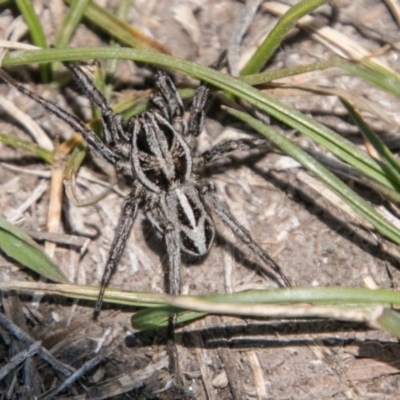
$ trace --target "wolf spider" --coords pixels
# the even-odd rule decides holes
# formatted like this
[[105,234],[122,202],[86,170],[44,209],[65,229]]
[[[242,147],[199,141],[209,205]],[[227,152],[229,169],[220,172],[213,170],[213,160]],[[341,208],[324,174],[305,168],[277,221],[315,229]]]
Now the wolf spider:
[[65,63],[76,81],[94,105],[100,109],[102,118],[104,142],[76,116],[68,113],[55,104],[42,98],[11,78],[4,70],[0,70],[0,77],[65,122],[82,135],[90,149],[99,157],[103,158],[113,165],[117,171],[130,178],[132,187],[123,204],[121,214],[105,268],[95,309],[96,316],[101,309],[105,289],[120,259],[139,207],[144,207],[145,214],[151,224],[164,238],[168,254],[169,271],[168,276],[168,293],[172,295],[180,294],[180,284],[181,253],[199,259],[205,256],[209,251],[215,237],[215,229],[210,210],[216,214],[248,248],[256,256],[276,273],[281,286],[291,286],[276,262],[253,240],[250,235],[236,220],[218,199],[212,181],[201,178],[199,173],[202,167],[236,150],[245,150],[266,145],[264,140],[252,138],[226,141],[219,144],[199,155],[195,154],[196,139],[202,131],[204,122],[204,108],[207,101],[209,89],[205,83],[199,86],[194,96],[187,128],[182,121],[184,110],[182,101],[171,79],[159,69],[156,74],[155,89],[150,96],[154,108],[130,119],[126,124],[120,115],[114,113],[105,98],[82,69],[73,63]]

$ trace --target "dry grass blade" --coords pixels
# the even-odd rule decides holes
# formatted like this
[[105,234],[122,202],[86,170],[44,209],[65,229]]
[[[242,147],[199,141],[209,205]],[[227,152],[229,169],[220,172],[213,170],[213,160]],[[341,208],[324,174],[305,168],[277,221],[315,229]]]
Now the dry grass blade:
[[400,5],[398,1],[399,0],[384,0],[385,3],[392,13],[398,25],[400,25]]
[[47,182],[41,181],[35,188],[31,194],[27,197],[23,203],[19,205],[19,207],[6,215],[7,220],[12,223],[15,223],[23,219],[23,213],[31,207],[35,203],[41,198],[46,191],[48,187]]
[[90,239],[79,236],[63,234],[59,233],[56,234],[48,232],[25,231],[28,235],[38,241],[48,241],[67,246],[70,246],[78,248],[86,248]]
[[[30,346],[36,342],[33,338],[16,325],[8,320],[4,315],[0,313],[0,326],[8,332],[14,336],[26,346]],[[75,372],[75,369],[69,366],[64,364],[53,357],[49,351],[44,348],[45,347],[40,346],[37,350],[38,355],[51,365],[54,370],[66,377],[70,376],[71,374]]]
[[[99,383],[88,391],[87,395],[89,398],[101,400],[102,399],[108,399],[121,394],[127,393],[135,389],[142,388],[145,382],[157,372],[167,368],[168,364],[168,357],[163,357],[162,359],[142,369],[134,371],[126,372],[108,381]],[[161,386],[161,381],[156,381],[157,389],[161,391],[166,388]],[[152,388],[150,387],[148,392],[152,393]]]
[[[51,172],[50,197],[47,222],[47,229],[49,233],[58,233],[60,227],[62,210],[63,198],[63,153],[60,154],[60,146],[54,151],[53,162]],[[45,251],[50,257],[54,256],[56,245],[54,242],[45,242]]]
[[1,368],[0,369],[0,380],[1,380],[9,373],[20,364],[24,362],[27,358],[31,357],[39,351],[37,350],[41,347],[41,343],[42,342],[39,341],[32,343],[27,349],[20,352],[10,359],[6,365]]
[[81,378],[88,372],[94,368],[102,362],[105,358],[109,356],[109,354],[103,354],[105,355],[100,355],[93,358],[82,365],[82,367],[77,370],[66,379],[57,387],[53,389],[48,393],[41,397],[42,400],[50,400],[52,399],[64,390],[70,386],[76,381]]
[[254,17],[258,8],[261,4],[261,0],[250,0],[244,7],[244,12],[240,13],[239,17],[236,22],[229,46],[227,56],[230,69],[230,73],[234,76],[239,76],[240,71],[239,68],[239,58],[240,44]]
[[7,40],[0,40],[0,48],[18,50],[35,50],[40,49],[40,47],[25,43],[15,41]]
[[6,112],[16,121],[20,124],[24,126],[30,134],[36,143],[41,147],[47,150],[53,150],[54,148],[53,142],[51,141],[47,135],[35,121],[35,120],[28,115],[17,107],[10,101],[3,97],[0,97],[0,104],[2,109]]
[[[367,50],[357,43],[338,31],[329,27],[321,27],[313,28],[313,17],[305,16],[298,21],[298,25],[302,28],[310,32],[314,38],[339,56],[351,60],[362,60],[371,56],[371,52]],[[268,2],[263,5],[264,10],[278,15],[282,15],[287,11],[289,7],[277,2]],[[384,68],[388,71],[395,73],[395,71],[390,68],[385,64],[377,60],[370,61]]]

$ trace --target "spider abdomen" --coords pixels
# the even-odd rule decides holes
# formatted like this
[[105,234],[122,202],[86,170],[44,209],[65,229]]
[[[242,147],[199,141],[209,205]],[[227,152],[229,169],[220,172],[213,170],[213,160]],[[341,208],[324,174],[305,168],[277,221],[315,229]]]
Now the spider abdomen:
[[160,207],[165,219],[179,231],[181,251],[192,257],[200,258],[206,255],[209,251],[214,239],[215,232],[214,223],[205,206],[201,200],[199,193],[196,187],[190,184],[180,186],[168,192],[160,198]]

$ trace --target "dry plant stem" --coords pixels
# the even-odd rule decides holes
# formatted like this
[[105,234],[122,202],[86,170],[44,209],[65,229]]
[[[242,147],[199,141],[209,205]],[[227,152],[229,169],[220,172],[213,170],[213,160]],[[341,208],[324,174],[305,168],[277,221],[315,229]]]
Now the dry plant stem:
[[[60,154],[59,148],[56,148],[54,155],[54,160],[51,172],[51,184],[47,226],[48,232],[56,234],[59,230],[61,219],[63,196],[63,169],[62,154]],[[52,259],[57,245],[53,242],[45,242],[45,251]]]
[[263,373],[259,360],[255,351],[247,351],[246,353],[248,361],[252,369],[255,386],[257,392],[258,398],[263,399],[268,397],[268,393],[266,389]]
[[[91,175],[90,173],[84,170],[80,172],[77,182],[75,177],[74,185],[79,184],[85,186],[84,181],[95,183],[107,188],[104,191],[101,195],[105,192],[109,193],[110,189],[121,197],[125,197],[126,193],[123,192],[116,187],[112,186],[114,183],[114,177],[110,175],[110,180],[109,182],[98,179]],[[48,179],[51,177],[51,173],[49,171],[39,170],[34,170],[30,169],[22,168],[9,164],[2,162],[0,165],[9,170]],[[73,198],[72,191],[72,184],[64,180],[64,185],[71,188],[68,189],[72,195],[69,197]],[[83,203],[78,201],[78,205],[81,206]]]
[[20,109],[14,105],[14,103],[2,96],[0,96],[0,107],[7,113],[16,121],[20,124],[23,125],[30,135],[38,145],[48,150],[53,150],[53,144],[43,130],[36,121]]
[[[244,394],[243,381],[239,375],[239,373],[236,362],[231,352],[227,348],[221,347],[218,351],[219,356],[222,362],[225,367],[225,371],[227,375],[228,380],[232,397],[232,399],[236,400],[240,400],[244,398]],[[224,330],[224,334],[227,336],[224,328],[225,326],[223,319],[219,316],[211,316],[212,324],[215,324]]]
[[[115,169],[103,160],[96,158],[98,159],[93,159],[97,165],[105,171],[108,177],[108,182],[101,181],[97,180],[95,181],[101,182],[100,184],[106,187],[102,192],[89,198],[80,199],[76,189],[77,187],[77,177],[74,171],[69,178],[65,178],[64,183],[65,188],[68,199],[77,207],[85,207],[93,205],[97,203],[106,197],[114,188],[117,184],[118,181],[117,176]],[[124,195],[116,189],[115,191],[124,197]]]
[[71,246],[75,248],[81,249],[83,247],[87,247],[88,242],[90,242],[90,239],[79,236],[45,232],[31,231],[27,230],[26,233],[33,238],[38,241],[48,241],[52,242],[66,246]]
[[25,201],[21,204],[20,204],[18,208],[9,213],[7,213],[6,218],[9,222],[14,223],[23,217],[23,213],[31,207],[45,192],[48,188],[48,184],[42,180],[34,189]]
[[228,52],[227,56],[231,75],[235,76],[239,76],[239,57],[240,45],[245,34],[249,28],[253,20],[257,10],[260,5],[262,1],[260,0],[250,0],[243,6],[244,10],[239,16],[236,22],[230,43],[228,48]]
[[27,349],[20,352],[10,359],[8,363],[3,367],[0,370],[0,380],[1,380],[10,372],[20,364],[30,357],[37,353],[41,345],[41,341],[39,341],[32,343]]
[[398,1],[399,0],[384,0],[385,3],[392,13],[398,25],[400,25],[400,5]]
[[[27,346],[31,345],[36,342],[31,336],[27,334],[20,328],[16,325],[9,321],[4,315],[0,313],[0,326],[6,330]],[[41,346],[37,350],[38,355],[51,365],[57,372],[61,374],[65,377],[70,376],[76,370],[69,366],[62,363],[53,357],[50,352]]]
[[80,368],[77,370],[60,384],[58,387],[53,390],[48,394],[41,399],[44,400],[50,400],[54,398],[54,397],[65,389],[72,385],[75,381],[79,379],[89,371],[96,367],[98,365],[107,357],[112,353],[108,353],[110,354],[99,355],[88,361]]
[[[310,33],[313,38],[331,50],[338,55],[347,59],[354,60],[362,60],[369,57],[371,53],[356,42],[350,39],[345,35],[332,28],[324,26],[322,27],[314,27],[318,24],[313,24],[315,19],[308,15],[298,19],[297,25]],[[289,7],[280,3],[271,1],[263,4],[263,9],[276,15],[281,16],[289,9]],[[373,60],[374,63],[384,68],[393,73],[396,72],[378,60]]]
[[108,380],[104,382],[100,382],[94,387],[88,390],[86,399],[106,399],[132,391],[133,389],[137,389],[143,386],[145,381],[151,377],[157,371],[168,368],[168,361],[166,356],[160,360],[139,370],[129,371],[116,377],[112,380]]
[[[20,375],[22,379],[18,381],[16,386],[11,385],[13,391],[17,392],[24,387],[28,387],[32,396],[37,396],[40,394],[39,381],[40,380],[35,361],[32,357],[28,357],[23,363],[20,368],[16,369],[12,374],[15,378]],[[20,327],[21,331],[22,330],[27,332],[28,328],[24,314],[22,309],[22,305],[16,292],[13,291],[3,294],[2,300],[5,317]],[[9,357],[13,357],[17,351],[26,350],[26,346],[14,338],[11,341],[11,345],[9,348]],[[22,369],[22,374],[17,373]],[[10,337],[11,335],[6,335]]]
[[192,339],[197,358],[203,382],[208,399],[212,400],[217,399],[217,395],[216,391],[212,385],[211,372],[208,367],[207,362],[209,355],[200,332],[198,332],[202,329],[207,329],[204,319],[199,321],[195,321],[192,326],[193,327],[193,331],[191,335],[191,341]]

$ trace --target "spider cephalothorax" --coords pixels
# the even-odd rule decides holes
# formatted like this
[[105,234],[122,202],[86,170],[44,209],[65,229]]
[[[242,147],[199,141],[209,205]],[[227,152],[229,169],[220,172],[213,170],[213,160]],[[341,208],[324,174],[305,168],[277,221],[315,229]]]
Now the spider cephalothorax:
[[156,73],[156,86],[151,98],[154,108],[124,123],[121,116],[114,113],[104,97],[96,88],[83,70],[75,64],[66,63],[67,67],[89,98],[101,111],[103,125],[104,143],[84,123],[55,104],[45,100],[18,83],[0,69],[0,77],[14,86],[66,122],[84,137],[87,144],[96,154],[114,165],[117,170],[130,178],[132,187],[124,202],[120,218],[109,254],[101,284],[101,289],[96,306],[97,313],[101,307],[105,288],[108,284],[112,274],[119,261],[139,206],[144,205],[145,214],[153,226],[164,238],[168,254],[169,268],[168,293],[175,295],[180,293],[180,266],[182,253],[199,258],[207,254],[213,242],[215,230],[210,210],[221,219],[252,252],[278,274],[281,284],[290,285],[276,263],[254,241],[249,234],[224,207],[217,197],[211,181],[200,178],[200,169],[205,165],[238,149],[244,150],[265,145],[262,139],[244,139],[222,142],[211,149],[199,155],[195,154],[194,147],[197,137],[202,130],[204,119],[204,107],[207,101],[208,89],[206,85],[202,85],[197,89],[191,109],[187,129],[182,121],[184,110],[182,101],[171,79],[162,70]]

